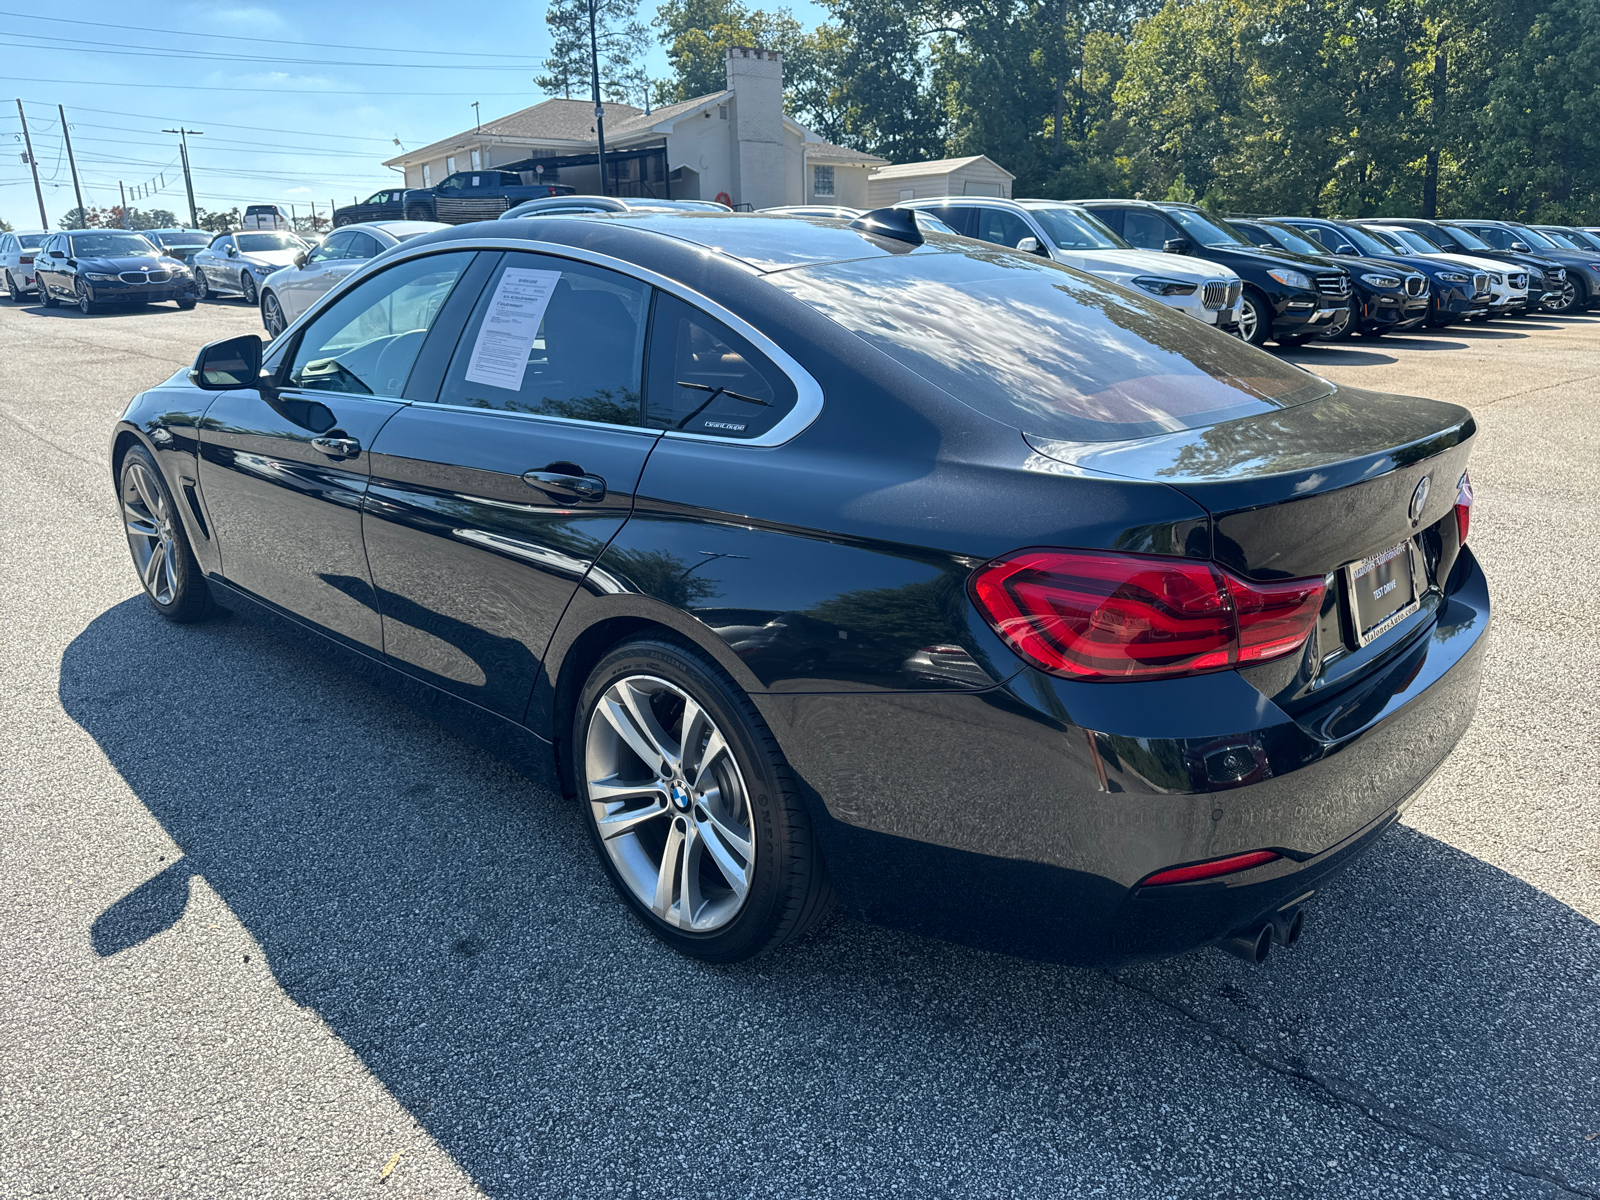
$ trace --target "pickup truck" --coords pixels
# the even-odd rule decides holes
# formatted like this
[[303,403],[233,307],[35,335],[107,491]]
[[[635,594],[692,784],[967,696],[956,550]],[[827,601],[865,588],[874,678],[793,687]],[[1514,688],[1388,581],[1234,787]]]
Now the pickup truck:
[[[575,193],[575,188],[566,185],[537,182],[536,173],[486,169],[452,174],[432,188],[405,189],[401,211],[404,219],[459,224],[496,218],[500,213],[527,200]],[[335,225],[346,210],[340,209],[334,213]]]

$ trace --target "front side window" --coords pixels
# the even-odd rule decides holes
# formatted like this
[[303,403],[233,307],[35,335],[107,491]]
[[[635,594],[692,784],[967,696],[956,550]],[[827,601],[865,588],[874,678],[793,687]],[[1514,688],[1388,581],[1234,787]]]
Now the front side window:
[[1315,257],[1323,256],[1326,252],[1322,246],[1308,238],[1299,232],[1283,226],[1270,226],[1270,238],[1276,242],[1278,246],[1291,251]]
[[722,323],[668,293],[658,295],[651,336],[648,423],[658,428],[742,439],[756,438],[772,429],[793,407],[798,397],[793,382],[749,342]]
[[1517,228],[1514,235],[1534,249],[1552,249],[1559,248],[1549,236],[1525,226]]
[[1327,394],[1331,385],[1248,344],[1223,336],[1158,302],[1030,256],[1002,253],[968,242],[959,253],[886,257],[795,268],[766,277],[959,401],[1026,433],[1085,442],[1148,436],[1291,407]]
[[976,210],[976,235],[979,239],[1003,246],[1014,248],[1026,237],[1034,236],[1033,231],[1027,223],[1015,214],[999,209],[983,207]]
[[382,247],[378,241],[369,234],[362,232],[352,234],[348,256],[353,259],[365,259],[373,257],[382,251]]
[[332,234],[313,250],[308,257],[308,263],[323,263],[351,257],[350,253],[352,233],[341,231]]
[[1135,248],[1160,251],[1164,248],[1165,242],[1177,236],[1175,230],[1158,214],[1143,210],[1130,210],[1125,213],[1122,237]]
[[403,263],[364,282],[317,317],[300,338],[287,379],[288,386],[311,390],[399,397],[428,330],[460,276],[475,255],[470,251],[427,256]]
[[813,195],[831,197],[835,195],[835,167],[818,165],[813,167]]
[[643,425],[641,398],[645,331],[649,316],[650,288],[641,282],[597,266],[539,255],[510,253],[486,286],[461,337],[438,398],[441,404],[512,411],[630,426]]
[[1498,227],[1488,226],[1476,227],[1471,231],[1487,242],[1490,247],[1502,250],[1508,250],[1515,239],[1513,235],[1507,231]]
[[232,235],[225,235],[216,238],[210,244],[209,249],[213,254],[225,255],[229,246],[233,245],[233,239]]
[[1038,207],[1029,209],[1030,214],[1057,248],[1070,251],[1115,248],[1126,248],[1126,244],[1107,228],[1093,219],[1064,207]]

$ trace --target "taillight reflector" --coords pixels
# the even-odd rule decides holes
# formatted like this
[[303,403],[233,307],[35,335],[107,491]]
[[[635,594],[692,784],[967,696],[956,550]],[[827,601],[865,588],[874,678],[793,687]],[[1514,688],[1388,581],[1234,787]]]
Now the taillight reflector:
[[1282,856],[1273,851],[1261,850],[1232,856],[1208,862],[1173,868],[1156,873],[1143,880],[1140,886],[1148,886],[1186,882],[1235,873],[1276,860]]
[[1025,659],[1046,672],[1083,680],[1137,680],[1209,672],[1279,657],[1302,647],[1320,611],[1326,581],[1321,577],[1263,584],[1247,582],[1207,562],[1190,559],[1034,548],[995,560],[973,574],[969,587],[975,605],[1005,641]]
[[1473,490],[1469,475],[1464,472],[1459,481],[1454,511],[1458,527],[1459,543],[1464,545],[1468,538],[1473,500]]

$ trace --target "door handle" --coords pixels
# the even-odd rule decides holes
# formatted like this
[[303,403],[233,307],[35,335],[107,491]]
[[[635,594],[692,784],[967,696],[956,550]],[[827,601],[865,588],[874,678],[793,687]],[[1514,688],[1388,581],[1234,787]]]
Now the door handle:
[[606,481],[601,477],[585,473],[573,464],[558,463],[544,469],[527,471],[522,476],[525,483],[552,496],[580,501],[597,502],[604,499],[606,494]]
[[311,439],[311,445],[323,453],[331,457],[342,458],[352,457],[360,453],[361,447],[359,440],[349,436],[321,436]]

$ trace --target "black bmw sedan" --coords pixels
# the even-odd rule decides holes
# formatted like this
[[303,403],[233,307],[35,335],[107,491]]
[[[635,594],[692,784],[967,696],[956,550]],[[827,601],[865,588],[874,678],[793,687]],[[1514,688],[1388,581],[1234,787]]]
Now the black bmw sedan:
[[181,623],[221,606],[278,624],[404,693],[573,797],[620,898],[667,944],[706,960],[743,959],[794,938],[830,909],[1005,951],[1083,963],[1138,960],[1215,943],[1254,960],[1298,936],[1304,904],[1393,821],[1467,728],[1476,700],[1490,607],[1485,579],[1468,548],[1474,418],[1458,405],[1339,387],[1138,295],[1024,252],[920,230],[902,213],[878,212],[852,222],[682,212],[493,222],[426,234],[367,266],[264,346],[253,334],[205,347],[192,369],[133,399],[112,434],[111,465],[135,567],[156,612]]
[[53,234],[45,240],[35,255],[35,275],[42,305],[50,309],[64,302],[76,305],[86,316],[109,304],[140,304],[173,300],[180,309],[193,309],[197,302],[194,278],[185,263],[165,254],[141,233],[114,230],[89,230]]

